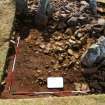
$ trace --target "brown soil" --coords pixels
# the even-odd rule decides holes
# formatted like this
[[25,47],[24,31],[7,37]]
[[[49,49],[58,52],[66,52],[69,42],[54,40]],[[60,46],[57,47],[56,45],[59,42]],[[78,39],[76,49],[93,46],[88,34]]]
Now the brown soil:
[[[38,91],[36,92],[45,91],[53,91],[49,89],[48,89],[46,83],[47,78],[51,76],[56,77],[64,77],[64,88],[60,90],[64,91],[68,91],[75,90],[74,87],[74,83],[77,82],[84,81],[84,78],[82,74],[81,69],[77,68],[79,69],[75,71],[73,69],[75,65],[72,62],[71,64],[69,68],[70,69],[65,70],[65,68],[61,67],[54,70],[54,65],[56,65],[56,61],[57,61],[53,55],[53,53],[51,54],[43,53],[43,49],[42,52],[40,48],[36,42],[43,43],[45,42],[46,44],[50,43],[45,41],[42,42],[41,39],[42,38],[43,40],[43,37],[39,31],[35,29],[32,29],[30,33],[29,37],[24,40],[22,40],[19,46],[19,52],[17,56],[15,71],[15,84],[11,87],[13,87],[14,91],[21,92],[19,91],[29,92]],[[4,96],[7,98],[11,98],[10,94],[9,96],[6,96],[5,95],[5,91],[7,90],[5,90],[2,95],[2,97]],[[58,90],[60,89],[54,89],[55,92],[55,90],[60,91]],[[13,96],[11,97],[15,98],[15,96]],[[11,68],[11,65],[10,66],[9,68]],[[69,62],[71,62],[70,60]],[[13,63],[9,63],[11,64]]]

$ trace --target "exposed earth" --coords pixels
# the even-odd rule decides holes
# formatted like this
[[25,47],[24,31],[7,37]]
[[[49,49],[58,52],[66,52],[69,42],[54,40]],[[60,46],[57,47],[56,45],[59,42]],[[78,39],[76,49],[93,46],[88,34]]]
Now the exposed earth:
[[[104,93],[105,91],[105,71],[103,66],[101,71],[101,67],[98,71],[92,70],[96,68],[91,68],[87,71],[93,72],[94,71],[94,73],[89,73],[88,75],[81,64],[81,57],[90,46],[97,41],[98,38],[105,35],[105,31],[103,27],[105,24],[104,25],[100,23],[101,19],[104,19],[103,13],[99,13],[97,14],[101,16],[96,17],[92,14],[88,7],[84,7],[89,3],[85,2],[71,1],[64,0],[59,2],[55,1],[54,7],[55,6],[56,7],[53,14],[52,15],[49,19],[48,24],[46,27],[40,28],[34,25],[33,23],[34,15],[30,14],[28,14],[26,18],[26,16],[17,16],[14,27],[13,34],[10,39],[16,40],[16,37],[20,35],[21,39],[19,46],[19,50],[17,56],[15,69],[14,74],[14,82],[12,86],[12,91],[21,92],[31,92],[38,91],[36,92],[57,91],[79,91],[90,90],[90,93]],[[48,89],[47,86],[47,78],[49,77],[63,77],[64,79],[64,88],[62,89]],[[30,96],[18,96],[9,94],[8,89],[8,83],[6,83],[3,91],[1,95],[1,98],[25,98]],[[12,67],[13,61],[13,57],[14,51],[11,52],[11,48],[13,51],[13,45],[10,45],[10,53],[7,59],[7,62],[9,59],[8,69],[7,74]],[[104,12],[105,9],[103,5],[99,3],[98,6],[102,8]],[[46,96],[42,95],[38,97],[44,97]],[[33,13],[32,10],[31,13]],[[58,3],[57,5],[56,2]],[[7,77],[8,79],[8,74]],[[34,96],[37,97],[39,96]]]

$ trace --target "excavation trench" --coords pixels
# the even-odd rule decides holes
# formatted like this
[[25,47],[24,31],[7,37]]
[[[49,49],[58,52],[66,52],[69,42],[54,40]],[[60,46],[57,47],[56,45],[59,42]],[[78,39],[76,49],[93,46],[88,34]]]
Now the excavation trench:
[[[82,72],[81,64],[80,66],[78,59],[81,57],[75,59],[74,56],[68,55],[65,56],[69,58],[64,58],[64,61],[58,63],[58,59],[56,58],[54,54],[59,53],[56,55],[57,57],[60,52],[53,52],[49,53],[45,51],[42,43],[46,43],[46,46],[49,42],[44,41],[43,38],[42,34],[36,29],[31,29],[31,30],[28,37],[24,40],[21,40],[19,44],[18,53],[15,55],[17,56],[16,60],[16,64],[13,72],[10,76],[8,75],[6,79],[7,84],[6,82],[5,88],[1,96],[1,98],[20,98],[33,97],[37,97],[54,96],[65,96],[78,95],[82,93],[71,93],[71,91],[84,91],[84,92],[89,90],[89,85],[86,80]],[[64,79],[64,88],[60,89],[48,89],[47,86],[47,78],[49,77],[63,77]],[[10,60],[8,70],[8,74],[10,73],[12,68],[14,59],[14,55],[9,57]],[[96,85],[93,84],[93,90],[95,87],[98,83],[94,84]],[[96,80],[90,80],[90,83],[94,82]],[[50,93],[45,93],[48,92],[55,92],[54,94]],[[39,94],[37,93],[35,94],[34,92],[39,92]],[[40,46],[38,45],[38,41],[40,45],[41,44]],[[41,92],[46,92],[44,93],[40,93]],[[98,88],[102,86],[97,87]],[[88,93],[83,93],[86,94]],[[74,62],[73,60],[74,58]],[[12,85],[11,83],[12,81]],[[10,88],[11,86],[11,90]]]
[[[54,55],[49,54],[46,52],[42,52],[43,49],[41,48],[40,47],[44,45],[41,44],[44,42],[47,44],[50,42],[43,41],[43,42],[40,40],[40,36],[43,40],[43,36],[40,35],[42,34],[36,29],[31,29],[31,31],[29,37],[24,40],[21,40],[19,46],[17,56],[16,63],[13,75],[13,78],[11,77],[13,79],[13,83],[11,87],[11,91],[14,92],[23,92],[24,95],[24,92],[28,93],[26,96],[32,92],[45,92],[56,91],[54,92],[61,91],[68,91],[75,90],[74,87],[75,89],[74,83],[79,83],[77,82],[83,81],[84,82],[85,80],[81,71],[79,70],[74,71],[73,69],[74,67],[74,63],[73,61],[73,65],[71,61],[70,67],[64,67],[57,66],[56,62],[57,62]],[[48,89],[47,86],[47,81],[46,81],[48,77],[63,77],[64,79],[64,88],[62,89]],[[10,57],[11,60],[9,64],[8,70],[11,70],[13,63],[14,56]],[[8,92],[9,87],[8,83],[7,83],[7,87],[6,85],[4,92],[3,93],[4,97]],[[37,39],[41,45],[39,48],[39,46],[35,43],[37,43]],[[14,97],[16,96],[14,95],[12,96],[6,95],[7,98]],[[67,63],[69,63],[69,61],[64,61]],[[9,82],[11,81],[7,79],[8,80],[7,82]],[[68,68],[70,69],[68,70],[67,68]],[[66,60],[68,60],[67,58]],[[20,97],[22,97],[21,95]],[[8,76],[7,77],[8,79]]]
[[[97,38],[97,37],[89,35],[85,33],[86,28],[85,25],[88,23],[88,24],[92,24],[89,19],[89,23],[86,20],[82,23],[81,21],[79,27],[81,30],[83,25],[84,27],[85,27],[83,32],[86,35],[82,34],[79,36],[74,36],[75,32],[78,28],[76,30],[76,26],[72,26],[65,25],[65,21],[60,21],[57,23],[51,19],[49,22],[47,27],[43,29],[39,29],[35,28],[37,26],[32,25],[29,20],[33,20],[26,17],[23,21],[21,18],[17,18],[16,25],[14,30],[15,34],[14,39],[16,42],[15,44],[11,43],[10,48],[9,56],[7,57],[8,65],[7,75],[5,78],[6,84],[4,85],[4,89],[2,93],[1,94],[1,98],[27,98],[38,97],[59,96],[64,96],[91,94],[104,93],[105,91],[105,77],[104,73],[105,74],[104,70],[95,72],[90,75],[91,74],[84,74],[84,70],[81,66],[80,60],[82,55],[89,47],[91,45],[96,42]],[[64,88],[60,89],[48,89],[47,86],[47,78],[49,77],[63,77],[64,79]],[[16,54],[16,63],[14,69],[14,70],[11,75],[11,70],[13,67],[14,61],[14,57]],[[18,48],[16,46],[17,41],[17,37],[21,37]],[[93,68],[89,71],[94,71]],[[100,36],[103,32],[103,30],[100,34]],[[94,21],[94,17],[92,16],[92,17]]]

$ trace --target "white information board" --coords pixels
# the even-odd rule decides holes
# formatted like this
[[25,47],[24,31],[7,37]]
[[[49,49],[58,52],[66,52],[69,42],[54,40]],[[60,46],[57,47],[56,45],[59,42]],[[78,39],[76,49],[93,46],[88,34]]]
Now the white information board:
[[64,84],[63,77],[48,77],[47,80],[47,87],[50,88],[63,88],[64,86]]

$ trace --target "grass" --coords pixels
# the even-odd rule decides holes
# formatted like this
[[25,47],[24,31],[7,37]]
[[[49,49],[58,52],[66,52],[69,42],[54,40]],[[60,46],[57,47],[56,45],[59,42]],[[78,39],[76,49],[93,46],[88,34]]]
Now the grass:
[[9,42],[10,34],[12,29],[15,13],[15,5],[13,0],[0,0],[0,83],[1,83],[4,70],[4,67],[5,63],[8,50],[9,46]]
[[14,99],[4,100],[0,100],[0,105],[105,105],[105,95],[91,95],[87,96],[78,96],[64,97],[56,97],[42,98],[25,99]]

